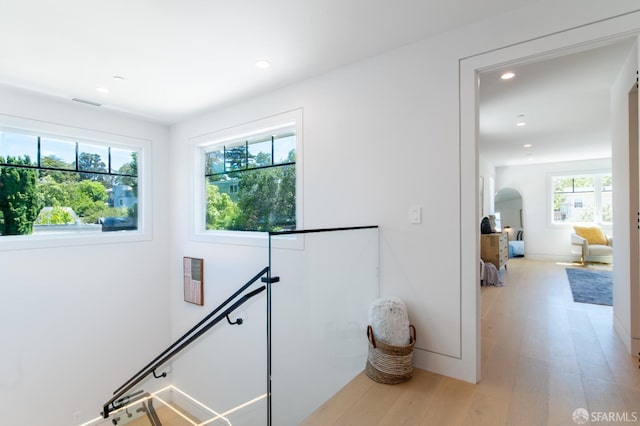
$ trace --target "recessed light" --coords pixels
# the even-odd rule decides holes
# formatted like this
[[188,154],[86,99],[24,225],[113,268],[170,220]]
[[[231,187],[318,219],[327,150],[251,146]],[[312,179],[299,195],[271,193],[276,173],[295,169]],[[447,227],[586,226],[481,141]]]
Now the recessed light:
[[96,91],[100,93],[107,94],[109,93],[109,90],[107,88],[99,87],[95,89],[97,90]]
[[528,125],[527,124],[527,123],[523,121],[519,121],[521,122],[517,122],[516,125],[516,126],[520,127]]
[[501,76],[500,78],[504,80],[508,80],[513,78],[515,77],[515,73],[508,71],[510,72],[504,72]]
[[524,144],[523,146],[524,148],[528,148],[532,147],[532,144]]
[[263,69],[269,68],[271,65],[271,63],[269,61],[265,60],[259,60],[255,62],[256,67]]
[[124,81],[125,79],[124,77],[119,75],[115,75],[114,77],[113,75],[113,79],[119,81]]

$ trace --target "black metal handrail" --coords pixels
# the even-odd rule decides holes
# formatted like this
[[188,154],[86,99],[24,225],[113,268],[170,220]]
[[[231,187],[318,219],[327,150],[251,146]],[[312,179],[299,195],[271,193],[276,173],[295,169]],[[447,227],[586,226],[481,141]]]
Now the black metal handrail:
[[[104,404],[102,414],[103,418],[108,418],[111,412],[120,408],[128,404],[130,398],[124,395],[152,373],[156,377],[163,377],[167,374],[156,375],[155,371],[161,366],[204,334],[212,327],[222,320],[228,317],[233,311],[253,297],[265,290],[266,286],[264,285],[244,295],[218,316],[213,317],[227,305],[236,298],[250,286],[260,279],[265,274],[269,275],[269,267],[265,267],[249,281],[241,287],[232,295],[178,339],[156,357],[142,369],[129,379],[114,392],[114,396]],[[132,397],[137,394],[129,395]]]
[[269,234],[271,236],[292,235],[303,234],[320,233],[342,231],[347,231],[367,229],[377,229],[380,227],[377,225],[370,225],[368,226],[361,226],[341,227],[327,228],[305,229],[294,230],[278,231],[270,231]]

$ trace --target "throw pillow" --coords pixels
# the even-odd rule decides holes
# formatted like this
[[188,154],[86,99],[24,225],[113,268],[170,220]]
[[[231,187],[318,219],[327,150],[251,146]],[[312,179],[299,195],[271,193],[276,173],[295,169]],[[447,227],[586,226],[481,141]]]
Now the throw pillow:
[[600,228],[596,226],[591,226],[587,227],[583,226],[574,226],[574,230],[578,236],[586,239],[589,245],[607,245],[608,241],[606,236]]

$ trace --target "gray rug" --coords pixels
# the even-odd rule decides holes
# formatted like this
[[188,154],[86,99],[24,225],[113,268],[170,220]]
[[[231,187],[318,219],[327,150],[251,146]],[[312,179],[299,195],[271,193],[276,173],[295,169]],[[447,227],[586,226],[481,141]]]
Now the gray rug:
[[613,280],[611,271],[593,270],[570,268],[566,268],[566,270],[573,296],[575,302],[596,304],[612,306],[612,284]]

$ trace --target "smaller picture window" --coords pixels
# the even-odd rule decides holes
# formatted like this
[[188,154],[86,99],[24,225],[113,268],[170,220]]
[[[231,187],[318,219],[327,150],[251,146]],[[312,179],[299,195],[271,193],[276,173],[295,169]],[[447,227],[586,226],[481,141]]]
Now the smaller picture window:
[[551,177],[552,205],[552,223],[556,224],[565,223],[585,223],[608,224],[613,221],[612,198],[613,185],[611,171],[595,173],[587,173],[575,175],[556,175]]

